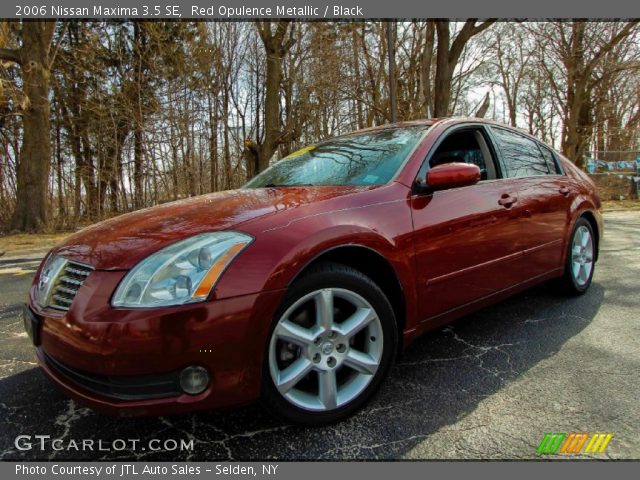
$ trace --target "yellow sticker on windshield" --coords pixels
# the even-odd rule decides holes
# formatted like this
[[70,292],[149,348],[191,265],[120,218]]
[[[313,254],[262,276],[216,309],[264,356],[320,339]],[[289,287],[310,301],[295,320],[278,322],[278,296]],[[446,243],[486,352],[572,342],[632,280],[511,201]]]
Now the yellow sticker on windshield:
[[288,159],[293,158],[304,154],[316,148],[314,145],[312,145],[300,149],[291,153],[284,158]]

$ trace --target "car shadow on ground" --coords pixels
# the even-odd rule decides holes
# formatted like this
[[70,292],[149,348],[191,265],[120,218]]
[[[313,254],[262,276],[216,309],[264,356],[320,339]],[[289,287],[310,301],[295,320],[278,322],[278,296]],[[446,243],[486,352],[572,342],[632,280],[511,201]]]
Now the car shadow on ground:
[[[0,458],[7,460],[30,459],[74,460],[82,459],[199,460],[255,460],[399,458],[417,443],[445,426],[453,424],[475,409],[480,402],[520,377],[539,362],[552,356],[569,340],[589,325],[599,309],[604,297],[604,287],[595,282],[586,295],[574,299],[553,295],[543,286],[525,292],[511,299],[468,316],[451,325],[430,333],[416,341],[399,359],[378,395],[361,411],[348,420],[332,426],[312,429],[292,426],[272,417],[258,405],[227,411],[156,418],[124,419],[102,416],[70,400],[56,390],[36,367],[0,380],[0,416],[4,419],[0,443]],[[17,435],[45,435],[63,439],[63,445],[70,440],[94,439],[94,451],[52,450],[48,440],[44,452],[35,441],[31,450],[18,450],[13,442]],[[193,450],[172,450],[150,451],[146,442],[150,439],[171,439],[193,441]],[[98,439],[107,447],[115,439],[142,439],[138,451],[99,451]]]

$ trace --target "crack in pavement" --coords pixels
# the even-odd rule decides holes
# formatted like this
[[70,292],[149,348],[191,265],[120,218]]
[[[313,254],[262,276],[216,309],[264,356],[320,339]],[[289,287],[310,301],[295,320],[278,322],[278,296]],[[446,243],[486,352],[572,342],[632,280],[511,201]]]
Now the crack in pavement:
[[[84,417],[92,415],[93,413],[88,407],[82,407],[78,408],[75,401],[71,399],[67,401],[67,410],[56,417],[53,425],[63,427],[62,434],[55,438],[62,441],[69,437],[69,435],[73,427],[73,424]],[[58,455],[60,451],[54,449],[47,459],[51,460],[55,459]]]
[[[511,354],[503,349],[506,347],[514,347],[523,343],[521,342],[502,343],[494,345],[476,345],[466,340],[456,333],[454,326],[450,325],[442,329],[442,333],[451,335],[455,341],[460,343],[467,347],[460,356],[437,358],[427,358],[423,360],[408,362],[406,361],[397,363],[397,367],[416,366],[422,366],[430,363],[455,361],[473,359],[478,361],[478,367],[487,373],[503,381],[508,381],[500,375],[507,373],[515,374],[511,361]],[[489,368],[485,366],[483,357],[492,351],[496,351],[505,355],[506,360],[509,370],[501,370],[494,368]],[[474,353],[464,354],[469,350],[477,351]]]

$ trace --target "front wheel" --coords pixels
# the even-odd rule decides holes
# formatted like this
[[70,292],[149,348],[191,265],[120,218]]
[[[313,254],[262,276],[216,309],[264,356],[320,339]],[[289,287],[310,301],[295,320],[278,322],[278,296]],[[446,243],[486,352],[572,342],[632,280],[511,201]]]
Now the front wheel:
[[591,283],[594,271],[595,261],[595,242],[593,230],[591,225],[585,218],[581,217],[575,223],[569,242],[566,258],[564,275],[552,284],[557,289],[564,293],[572,295],[580,295],[586,292]]
[[278,313],[270,336],[265,360],[263,397],[267,405],[279,415],[295,423],[310,425],[319,425],[334,422],[351,414],[365,403],[376,390],[389,369],[395,354],[397,342],[397,331],[393,310],[385,295],[375,283],[361,272],[340,264],[324,263],[312,269],[292,285]]

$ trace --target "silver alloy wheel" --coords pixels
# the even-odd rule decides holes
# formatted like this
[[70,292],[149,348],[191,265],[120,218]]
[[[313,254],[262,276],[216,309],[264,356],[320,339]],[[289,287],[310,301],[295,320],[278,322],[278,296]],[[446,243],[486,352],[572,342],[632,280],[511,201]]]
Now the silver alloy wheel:
[[587,284],[590,278],[593,267],[593,240],[589,230],[585,225],[580,225],[576,230],[573,238],[571,255],[572,265],[572,273],[575,281],[581,287]]
[[[297,300],[280,318],[271,337],[269,348],[269,370],[274,384],[281,395],[291,403],[304,410],[320,412],[334,410],[348,403],[362,393],[370,383],[379,367],[383,351],[383,332],[381,322],[374,308],[361,296],[349,290],[338,288],[325,288],[310,293]],[[306,308],[308,313],[305,325],[299,320],[305,316],[301,312]]]

